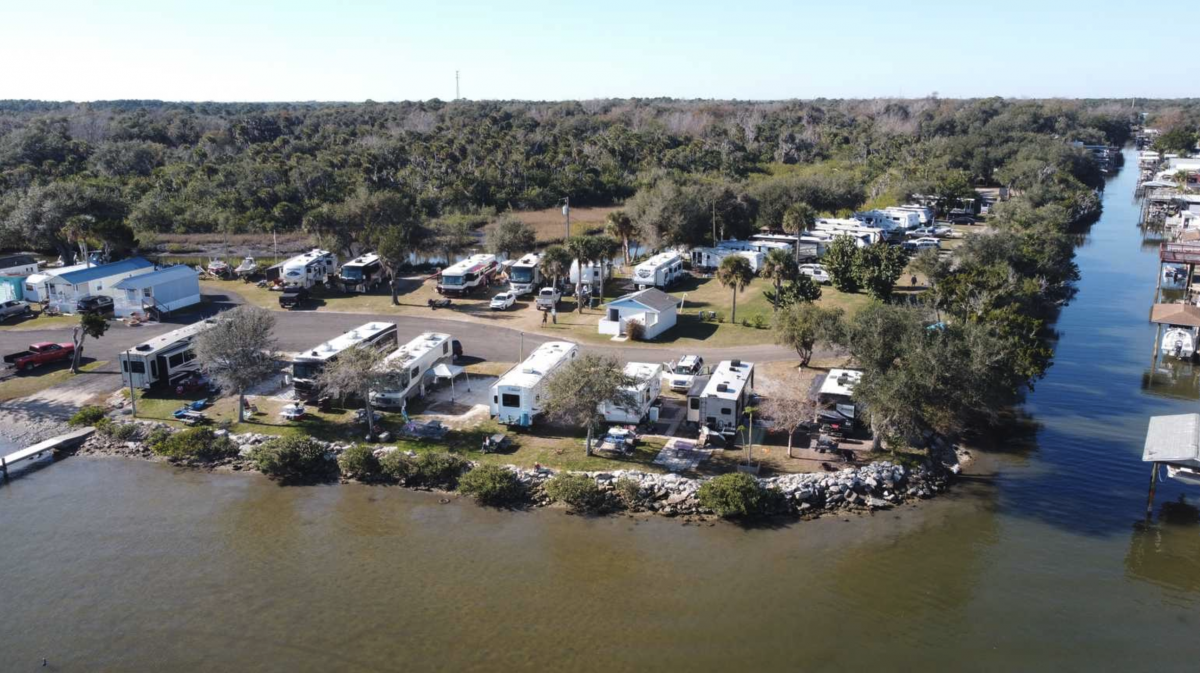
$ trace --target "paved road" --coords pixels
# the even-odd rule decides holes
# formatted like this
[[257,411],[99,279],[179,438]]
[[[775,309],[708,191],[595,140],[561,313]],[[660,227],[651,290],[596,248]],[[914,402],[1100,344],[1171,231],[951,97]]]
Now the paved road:
[[[422,316],[297,311],[278,312],[276,333],[281,351],[296,352],[316,345],[367,322],[378,321],[397,323],[401,343],[427,331],[448,332],[462,342],[466,355],[499,362],[516,362],[539,344],[557,338],[535,332],[522,332],[499,326]],[[69,400],[76,399],[85,391],[90,395],[115,390],[119,385],[117,354],[151,338],[199,319],[206,314],[192,314],[176,322],[130,327],[114,322],[103,339],[86,341],[84,351],[86,358],[108,362],[96,375],[74,378],[68,383],[35,396],[44,402],[55,401],[53,405],[22,406],[60,415],[70,409]],[[582,346],[586,351],[610,353],[623,361],[664,362],[691,353],[700,355],[710,362],[735,358],[756,362],[795,359],[795,352],[772,345],[752,345],[729,348],[706,348],[684,349],[618,345],[588,345]],[[30,331],[0,330],[0,353],[14,352],[38,341],[71,341],[71,327],[54,329]],[[224,301],[208,303],[207,314],[216,313],[241,301],[234,295],[227,295]],[[8,408],[18,405],[19,401],[14,400],[1,406]]]

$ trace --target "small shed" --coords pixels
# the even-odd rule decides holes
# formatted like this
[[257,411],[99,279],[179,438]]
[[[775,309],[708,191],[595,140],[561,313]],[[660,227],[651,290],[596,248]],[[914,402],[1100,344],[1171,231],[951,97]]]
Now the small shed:
[[26,276],[22,275],[0,275],[0,302],[24,299],[24,287]]
[[36,260],[33,256],[26,254],[13,254],[11,255],[0,255],[0,275],[12,275],[27,276],[38,272],[38,264]]
[[618,336],[627,334],[627,326],[630,321],[639,321],[644,327],[644,338],[648,340],[655,339],[676,324],[679,301],[657,288],[649,288],[620,297],[606,305],[605,318],[599,321],[599,333]]
[[141,257],[135,257],[107,264],[95,265],[88,268],[61,274],[47,279],[46,284],[49,292],[51,305],[66,313],[74,312],[78,301],[90,296],[103,295],[113,297],[115,301],[113,286],[126,278],[153,272],[155,267],[153,263]]
[[153,272],[125,278],[114,285],[114,314],[119,317],[126,317],[135,312],[145,315],[152,312],[167,313],[198,304],[201,300],[198,274],[196,270],[186,265],[178,265],[163,268]]

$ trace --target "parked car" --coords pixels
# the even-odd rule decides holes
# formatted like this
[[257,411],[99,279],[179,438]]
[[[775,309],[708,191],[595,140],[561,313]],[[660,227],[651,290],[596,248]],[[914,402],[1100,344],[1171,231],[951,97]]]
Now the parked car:
[[904,250],[912,252],[918,252],[925,249],[931,249],[940,250],[941,247],[938,239],[930,237],[925,237],[907,241],[902,244]]
[[27,302],[19,300],[10,300],[0,304],[0,322],[14,317],[29,316],[33,314],[30,306]]
[[30,345],[27,350],[7,355],[3,358],[4,362],[18,371],[23,371],[46,364],[71,358],[74,352],[74,343],[65,343],[38,342]]
[[954,231],[951,227],[944,225],[930,225],[932,226],[921,227],[906,233],[909,238],[920,238],[927,237],[942,238],[952,235]]
[[958,214],[952,214],[948,217],[948,221],[952,224],[961,225],[972,225],[977,223],[977,218],[972,215],[964,213],[960,213]]
[[696,355],[686,355],[675,363],[667,368],[670,389],[678,391],[688,391],[697,375],[703,371],[703,358]]
[[114,304],[112,297],[100,295],[87,297],[78,301],[76,307],[77,313],[96,313],[101,314],[113,312]]
[[819,264],[802,264],[798,266],[800,274],[809,276],[815,281],[821,284],[829,284],[831,279],[827,271]]
[[561,297],[561,293],[557,288],[551,287],[544,287],[539,292],[535,300],[536,308],[540,310],[548,310],[556,306]]
[[283,290],[279,298],[279,305],[283,308],[291,310],[291,309],[300,308],[308,298],[309,294],[307,289],[300,287],[290,287]]
[[495,310],[506,310],[514,305],[516,301],[516,293],[511,291],[507,291],[498,294],[493,297],[490,303],[490,309]]
[[188,394],[198,392],[205,391],[209,388],[210,384],[208,379],[198,372],[190,372],[182,374],[175,379],[172,384],[177,395]]

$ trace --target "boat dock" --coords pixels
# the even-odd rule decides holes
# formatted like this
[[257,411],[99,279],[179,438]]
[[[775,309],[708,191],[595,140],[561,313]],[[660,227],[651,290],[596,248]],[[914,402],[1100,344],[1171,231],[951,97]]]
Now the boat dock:
[[95,432],[95,428],[87,427],[67,434],[58,436],[4,456],[0,456],[0,477],[7,479],[10,468],[16,467],[30,461],[39,459],[48,453],[65,448],[74,448],[83,442]]

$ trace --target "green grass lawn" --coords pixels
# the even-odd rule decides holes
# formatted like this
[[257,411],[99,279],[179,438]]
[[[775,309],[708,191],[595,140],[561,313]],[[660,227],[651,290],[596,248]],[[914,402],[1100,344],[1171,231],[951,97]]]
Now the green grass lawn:
[[[0,402],[3,402],[30,395],[63,383],[71,379],[76,375],[70,372],[70,364],[69,359],[50,370],[45,367],[34,369],[28,372],[14,375],[0,383]],[[104,366],[108,362],[102,361],[94,361],[81,365],[81,372],[91,372]]]
[[0,324],[0,330],[9,331],[28,331],[61,328],[77,325],[80,317],[68,315],[44,316],[39,312],[35,312],[35,318],[15,318]]

